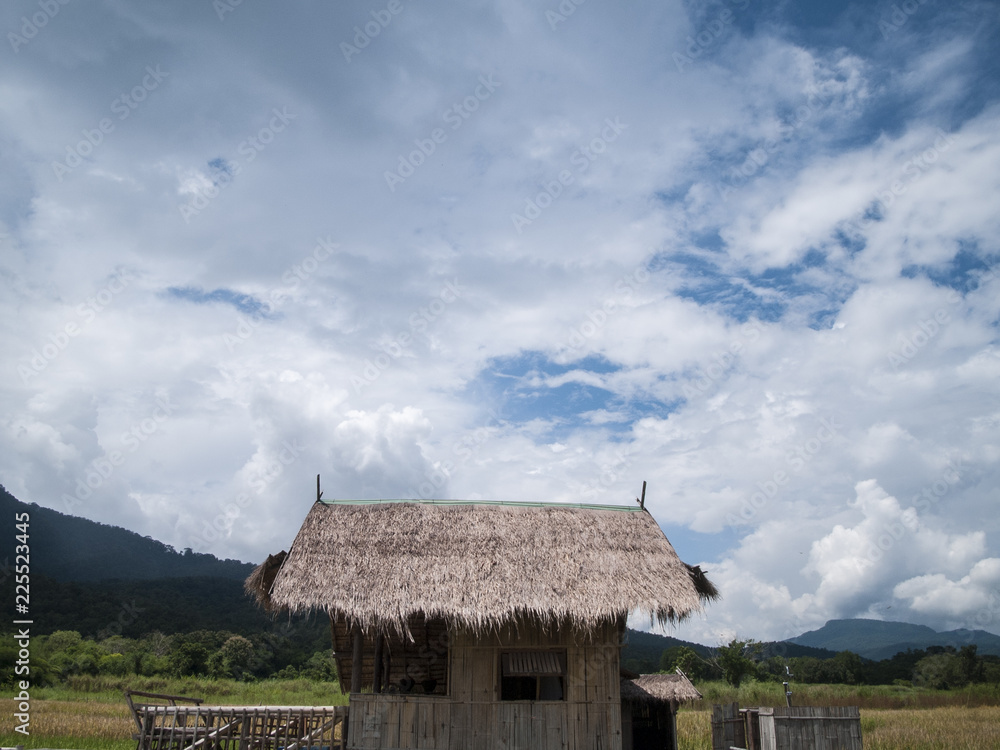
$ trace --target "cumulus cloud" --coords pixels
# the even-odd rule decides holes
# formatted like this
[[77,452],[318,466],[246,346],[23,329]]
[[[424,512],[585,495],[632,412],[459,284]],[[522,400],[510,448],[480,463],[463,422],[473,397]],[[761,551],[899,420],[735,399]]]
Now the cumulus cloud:
[[[0,107],[0,339],[9,363],[0,384],[0,482],[21,498],[155,536],[167,543],[255,561],[289,543],[322,478],[325,497],[406,497],[631,503],[648,480],[647,505],[685,560],[708,568],[725,598],[679,631],[714,643],[720,631],[789,636],[831,617],[889,615],[940,625],[979,623],[997,558],[1000,351],[996,344],[1000,103],[985,71],[995,55],[996,18],[978,5],[946,10],[929,3],[886,37],[876,8],[831,8],[827,15],[750,3],[582,5],[553,26],[543,7],[514,0],[459,9],[436,3],[411,4],[347,60],[343,50],[372,11],[357,1],[293,9],[240,4],[220,18],[210,3],[70,4],[7,58]],[[19,0],[0,9],[3,29],[19,29],[38,3]]]

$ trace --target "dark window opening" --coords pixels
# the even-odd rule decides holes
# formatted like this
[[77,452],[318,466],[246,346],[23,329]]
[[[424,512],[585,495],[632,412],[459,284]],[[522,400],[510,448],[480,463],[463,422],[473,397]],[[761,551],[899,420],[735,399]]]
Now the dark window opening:
[[500,699],[504,701],[526,700],[555,701],[565,700],[564,681],[566,673],[566,651],[512,651],[501,653],[501,670]]

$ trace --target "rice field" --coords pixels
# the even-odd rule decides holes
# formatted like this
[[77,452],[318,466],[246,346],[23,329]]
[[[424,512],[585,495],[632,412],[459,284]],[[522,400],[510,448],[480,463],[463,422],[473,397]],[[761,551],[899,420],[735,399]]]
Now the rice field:
[[[1000,707],[994,706],[964,707],[958,706],[921,709],[861,709],[863,743],[866,750],[1000,750]],[[678,750],[711,750],[710,710],[682,710],[678,713]]]
[[[20,744],[27,748],[76,748],[80,750],[134,750],[133,727],[122,693],[123,688],[201,697],[214,704],[342,705],[347,701],[334,684],[299,680],[268,680],[250,684],[224,680],[167,680],[147,679],[124,681],[105,678],[76,678],[69,685],[56,688],[38,688],[32,691],[31,734],[27,738],[13,731],[14,699],[0,699],[0,744],[9,747]],[[1000,706],[993,693],[922,691],[892,688],[848,688],[844,686],[804,686],[797,697],[811,705],[860,705],[865,750],[1000,750]],[[710,703],[682,709],[678,716],[679,750],[710,750]],[[776,702],[772,686],[756,684],[739,688],[701,686],[707,702],[737,701],[742,705],[782,705],[783,696]]]

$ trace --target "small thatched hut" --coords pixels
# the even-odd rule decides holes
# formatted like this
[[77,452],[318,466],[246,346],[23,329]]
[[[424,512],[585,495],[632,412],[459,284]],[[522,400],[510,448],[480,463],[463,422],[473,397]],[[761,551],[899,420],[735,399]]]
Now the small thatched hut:
[[623,750],[677,750],[676,713],[680,704],[701,699],[702,695],[684,674],[679,671],[675,674],[656,674],[640,675],[633,679],[622,679],[621,686],[623,739]]
[[622,742],[619,654],[628,613],[638,611],[661,622],[681,619],[718,594],[699,569],[683,564],[650,514],[637,507],[435,501],[319,501],[312,507],[287,554],[272,556],[249,577],[246,588],[271,612],[324,610],[329,616],[341,688],[350,694],[348,748],[567,748],[620,750]]

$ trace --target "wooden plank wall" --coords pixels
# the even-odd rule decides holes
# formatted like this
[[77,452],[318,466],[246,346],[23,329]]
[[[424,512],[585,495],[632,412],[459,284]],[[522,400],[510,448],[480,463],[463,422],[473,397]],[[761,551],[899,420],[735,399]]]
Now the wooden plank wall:
[[712,737],[712,750],[728,750],[732,747],[747,748],[745,726],[737,703],[723,705],[713,705],[711,721]]
[[[519,627],[510,626],[489,638],[479,639],[469,633],[459,633],[453,638],[451,685],[455,705],[452,718],[451,749],[468,748],[472,750],[491,750],[496,747],[553,750],[621,750],[621,716],[618,631],[614,623],[589,636],[566,629],[548,631],[523,624]],[[499,652],[507,648],[543,648],[566,649],[567,671],[564,683],[566,701],[543,702],[499,700]]]
[[762,707],[759,714],[761,741],[761,750],[793,750],[806,747],[817,750],[862,750],[860,715],[858,707],[790,707],[766,708]]
[[450,744],[451,713],[452,703],[448,697],[409,695],[376,694],[352,694],[350,703],[349,724],[350,747],[359,750],[375,750],[385,748],[448,748]]
[[[438,750],[622,750],[618,630],[614,623],[589,637],[566,629],[547,632],[529,624],[508,628],[483,639],[465,631],[452,634],[449,651],[450,673],[447,679],[450,696],[351,694],[350,746],[359,750],[394,748],[431,748]],[[533,649],[541,648],[566,649],[567,673],[564,682],[566,701],[499,701],[499,653],[504,648]]]

